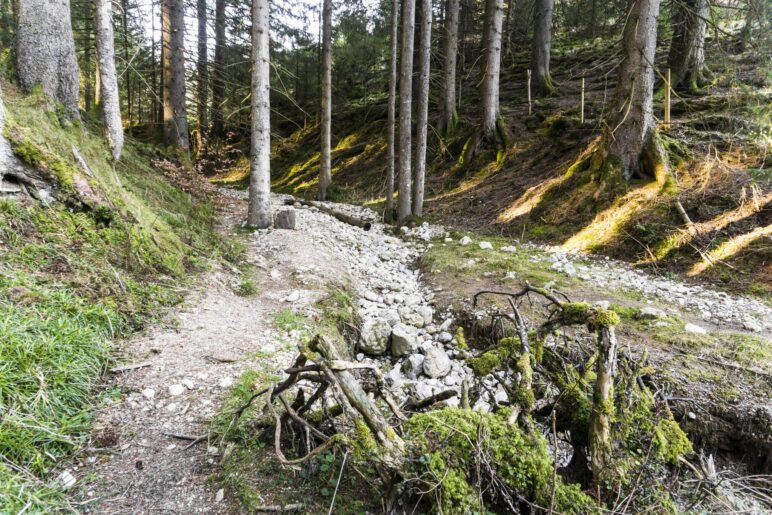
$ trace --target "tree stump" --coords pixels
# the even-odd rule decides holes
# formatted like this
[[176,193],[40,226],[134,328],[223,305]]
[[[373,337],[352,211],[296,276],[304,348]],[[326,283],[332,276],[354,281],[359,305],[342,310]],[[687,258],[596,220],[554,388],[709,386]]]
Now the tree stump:
[[284,209],[279,211],[276,215],[274,224],[276,229],[283,229],[294,230],[296,225],[296,213],[294,209],[290,208],[291,209]]

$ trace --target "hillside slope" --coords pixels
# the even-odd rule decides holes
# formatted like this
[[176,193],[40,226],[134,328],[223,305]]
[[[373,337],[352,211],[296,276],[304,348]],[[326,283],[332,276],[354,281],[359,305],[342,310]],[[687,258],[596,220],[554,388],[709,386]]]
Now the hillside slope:
[[[772,178],[766,158],[770,139],[770,87],[766,57],[754,50],[720,49],[709,41],[708,65],[713,75],[712,83],[696,95],[675,94],[672,106],[673,120],[664,137],[673,176],[665,188],[640,180],[601,190],[573,167],[599,136],[607,98],[613,93],[616,41],[602,38],[583,43],[556,44],[553,50],[553,76],[560,87],[552,98],[534,99],[529,116],[524,73],[529,57],[526,51],[515,55],[502,69],[501,112],[512,137],[503,156],[488,151],[469,163],[459,163],[464,146],[476,124],[475,74],[463,82],[459,128],[454,136],[443,141],[430,131],[426,217],[455,227],[560,245],[564,250],[602,253],[660,271],[671,270],[732,289],[769,298],[772,279],[769,238],[772,233]],[[363,105],[335,108],[332,198],[382,206],[385,183],[385,96],[380,96]],[[273,177],[274,189],[308,197],[315,195],[319,165],[319,136],[317,127],[308,127],[274,144]],[[248,159],[242,158],[233,169],[215,179],[227,183],[242,182],[248,174]],[[586,87],[585,124],[579,122],[579,101],[582,76]],[[660,89],[655,100],[655,114],[661,117],[663,93]],[[687,228],[677,203],[681,203],[694,226]],[[658,51],[658,70],[666,69],[664,49]]]
[[162,307],[179,301],[179,289],[190,273],[205,265],[207,258],[233,250],[214,232],[214,207],[203,193],[187,192],[175,185],[158,165],[178,171],[171,163],[154,163],[154,149],[131,143],[126,147],[123,159],[113,167],[105,140],[99,134],[99,125],[88,121],[72,126],[63,125],[42,94],[22,96],[3,83],[6,116],[3,135],[20,162],[12,175],[3,167],[3,193],[0,197],[0,411],[0,511],[48,512],[68,505],[57,477],[70,452],[84,444],[90,426],[91,409],[121,392],[99,391],[100,377],[116,357],[111,342],[139,328]]

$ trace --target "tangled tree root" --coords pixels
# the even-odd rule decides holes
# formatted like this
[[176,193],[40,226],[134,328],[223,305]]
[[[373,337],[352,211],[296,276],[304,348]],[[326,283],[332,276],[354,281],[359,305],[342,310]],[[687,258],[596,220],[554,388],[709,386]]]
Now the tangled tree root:
[[[661,479],[663,470],[677,465],[683,454],[691,452],[691,445],[662,400],[653,395],[641,379],[645,366],[619,353],[614,328],[620,319],[614,311],[570,300],[562,293],[528,285],[518,292],[484,291],[475,295],[475,306],[483,296],[503,297],[510,309],[492,311],[491,317],[512,328],[513,337],[504,338],[468,362],[479,374],[462,387],[460,407],[433,408],[458,392],[450,390],[420,401],[410,400],[401,407],[391,393],[378,366],[348,361],[341,335],[317,334],[301,351],[284,381],[260,391],[235,413],[235,422],[255,399],[265,396],[265,406],[255,423],[266,440],[272,437],[276,458],[283,466],[298,467],[331,448],[344,448],[353,465],[366,462],[379,476],[387,511],[395,510],[400,499],[404,507],[447,513],[512,512],[594,513],[609,509],[634,510],[651,502],[675,506]],[[571,326],[585,326],[597,342],[589,360],[577,361],[554,341]],[[587,469],[594,481],[588,484],[575,483],[557,469],[559,447],[571,446],[575,467]],[[469,409],[488,390],[491,379],[505,391],[508,400],[495,403],[489,413]],[[533,325],[522,313],[523,302],[537,303],[546,314],[540,325]],[[546,434],[554,442],[551,451]]]

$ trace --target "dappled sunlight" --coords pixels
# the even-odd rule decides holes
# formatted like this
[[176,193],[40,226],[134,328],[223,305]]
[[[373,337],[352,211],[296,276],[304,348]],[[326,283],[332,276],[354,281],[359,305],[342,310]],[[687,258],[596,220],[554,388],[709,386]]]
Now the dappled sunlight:
[[706,253],[702,253],[703,260],[694,264],[686,275],[692,276],[699,275],[709,268],[713,267],[717,263],[719,263],[736,255],[745,249],[756,240],[762,238],[772,236],[772,224],[762,227],[758,227],[751,232],[734,237],[727,241],[722,243],[714,249]]
[[444,192],[427,199],[431,201],[437,201],[451,198],[471,190],[480,185],[485,179],[498,172],[501,171],[503,162],[493,161],[481,169],[472,177],[461,182],[457,187]]
[[573,250],[585,250],[589,248],[604,245],[608,243],[617,236],[622,226],[636,213],[641,209],[642,205],[654,201],[659,194],[660,186],[657,182],[652,182],[644,186],[634,189],[615,201],[611,206],[595,216],[592,222],[562,244],[561,248],[568,251]]
[[743,196],[744,200],[740,206],[732,210],[726,211],[709,221],[694,223],[691,230],[681,230],[672,234],[653,250],[648,259],[640,261],[645,264],[656,262],[664,258],[674,249],[679,248],[690,243],[698,236],[725,229],[729,225],[739,222],[754,215],[766,207],[772,200],[772,192],[767,194],[761,194],[758,189],[752,189],[750,198]]
[[561,186],[568,178],[567,174],[559,177],[551,179],[530,188],[511,205],[499,214],[495,221],[498,223],[508,223],[515,219],[528,214],[540,203],[546,193],[554,187]]

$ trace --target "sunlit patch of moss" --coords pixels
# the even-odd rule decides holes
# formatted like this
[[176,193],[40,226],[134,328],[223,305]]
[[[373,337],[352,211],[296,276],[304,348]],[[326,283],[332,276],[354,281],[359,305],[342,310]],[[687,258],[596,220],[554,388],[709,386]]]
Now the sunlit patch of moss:
[[[446,513],[462,514],[491,508],[479,506],[474,480],[477,468],[475,458],[477,451],[476,443],[482,438],[488,462],[499,478],[519,494],[543,506],[548,506],[552,495],[552,463],[545,438],[538,432],[526,433],[507,424],[509,409],[502,409],[496,414],[453,408],[414,415],[405,423],[405,439],[414,458],[408,461],[413,472],[425,483],[437,487],[436,505]],[[601,511],[594,500],[580,491],[576,486],[567,486],[559,476],[555,485],[555,510],[564,513],[593,513]],[[448,483],[438,480],[452,475],[453,480]]]
[[468,350],[469,348],[465,335],[463,326],[458,326],[456,333],[456,340],[458,348],[462,350]]
[[579,325],[587,323],[588,319],[588,315],[590,308],[589,304],[585,302],[564,302],[561,307],[561,322],[565,325]]
[[360,418],[355,419],[355,438],[354,443],[357,453],[363,458],[377,451],[378,446],[374,436],[365,422]]
[[660,458],[672,465],[676,465],[680,456],[693,452],[693,450],[691,442],[675,420],[670,418],[666,418],[659,421],[654,428],[654,442],[656,450]]

